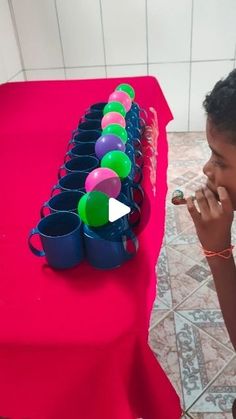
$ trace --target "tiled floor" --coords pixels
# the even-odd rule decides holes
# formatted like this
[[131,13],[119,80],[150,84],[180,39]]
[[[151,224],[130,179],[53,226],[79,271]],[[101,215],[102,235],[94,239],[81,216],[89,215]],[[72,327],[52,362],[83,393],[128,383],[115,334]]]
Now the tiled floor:
[[[204,182],[204,176],[201,169],[209,154],[208,148],[204,133],[169,134],[168,193],[166,203],[166,230],[162,249],[157,266],[158,280],[158,295],[153,310],[150,329],[150,345],[158,359],[181,398],[183,408],[186,413],[185,418],[202,419],[232,419],[231,409],[232,403],[236,395],[236,356],[229,339],[221,314],[210,270],[202,254],[192,221],[185,206],[176,207],[171,204],[171,196],[173,191],[179,187],[188,193],[194,192],[199,185]],[[236,239],[236,222],[233,229],[233,238]]]

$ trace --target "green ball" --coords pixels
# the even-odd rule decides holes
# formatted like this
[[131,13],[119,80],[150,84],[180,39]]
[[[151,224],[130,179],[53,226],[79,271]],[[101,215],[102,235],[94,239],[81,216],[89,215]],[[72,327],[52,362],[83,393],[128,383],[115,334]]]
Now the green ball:
[[101,163],[101,167],[104,167],[109,168],[116,172],[121,179],[122,179],[126,178],[129,174],[132,166],[131,161],[127,155],[124,152],[115,150],[116,151],[111,151],[109,152],[102,158]]
[[99,191],[94,191],[84,194],[79,202],[78,207],[78,212],[79,216],[83,222],[89,226],[95,227],[99,227],[104,225],[108,223],[109,219],[109,196]]
[[130,97],[132,101],[134,100],[135,96],[135,92],[132,86],[128,84],[124,83],[119,85],[118,85],[116,89],[116,90],[121,91],[123,91],[127,93]]
[[103,112],[104,115],[110,112],[117,112],[121,114],[124,118],[126,115],[126,111],[124,106],[119,102],[117,102],[113,101],[115,102],[110,102],[104,107]]
[[122,141],[124,143],[126,143],[128,139],[128,137],[126,129],[121,126],[122,125],[116,124],[110,124],[106,126],[102,133],[102,135],[110,134],[118,136]]

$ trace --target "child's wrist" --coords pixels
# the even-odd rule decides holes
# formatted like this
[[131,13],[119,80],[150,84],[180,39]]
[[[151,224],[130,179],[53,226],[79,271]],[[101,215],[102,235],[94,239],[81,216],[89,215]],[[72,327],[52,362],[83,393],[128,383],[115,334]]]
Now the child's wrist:
[[202,249],[204,253],[207,258],[219,257],[225,259],[229,259],[232,255],[233,250],[234,246],[235,245],[232,245],[225,247],[223,250],[219,251],[214,250],[214,251],[206,249],[202,247]]

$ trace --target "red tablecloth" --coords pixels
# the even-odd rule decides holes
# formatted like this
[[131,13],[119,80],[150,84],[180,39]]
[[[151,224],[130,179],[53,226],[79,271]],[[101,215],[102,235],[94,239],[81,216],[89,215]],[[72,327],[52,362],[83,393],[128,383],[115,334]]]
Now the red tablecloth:
[[[62,162],[71,133],[88,106],[99,101],[106,101],[109,95],[123,79],[112,79],[11,83],[0,86],[0,166],[1,182],[0,227],[0,415],[16,419],[132,419],[139,417],[146,419],[179,419],[181,414],[179,399],[165,374],[154,357],[147,343],[150,314],[155,295],[156,284],[155,267],[163,236],[167,159],[166,125],[172,116],[158,83],[153,77],[125,78],[136,89],[136,102],[147,110],[152,106],[157,113],[159,126],[156,195],[153,187],[155,183],[155,169],[150,173],[148,160],[145,165],[143,186],[151,204],[151,212],[148,223],[139,235],[140,248],[137,256],[119,269],[104,272],[92,269],[86,262],[74,269],[60,272],[50,269],[43,259],[35,257],[27,247],[28,231],[38,223],[40,205],[49,198],[51,187],[57,182],[57,170]],[[148,211],[148,204],[144,202],[142,210],[142,224]],[[149,112],[150,124],[153,113]]]

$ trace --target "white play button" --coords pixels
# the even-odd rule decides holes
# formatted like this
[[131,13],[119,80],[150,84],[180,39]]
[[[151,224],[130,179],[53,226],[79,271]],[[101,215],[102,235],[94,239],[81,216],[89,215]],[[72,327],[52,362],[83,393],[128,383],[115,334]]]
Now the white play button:
[[131,209],[126,205],[119,201],[113,198],[110,198],[109,201],[109,221],[112,222],[113,222],[127,214],[130,213]]

